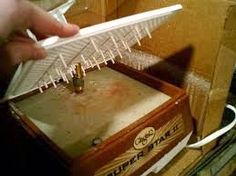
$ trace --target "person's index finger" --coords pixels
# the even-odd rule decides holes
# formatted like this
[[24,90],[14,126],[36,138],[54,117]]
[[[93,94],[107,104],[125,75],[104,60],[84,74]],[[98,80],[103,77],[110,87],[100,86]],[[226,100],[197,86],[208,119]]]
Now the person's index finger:
[[53,30],[52,33],[47,34],[50,35],[56,35],[62,37],[67,37],[77,34],[79,30],[79,27],[77,25],[71,24],[67,23],[69,24],[64,24],[62,23],[56,22],[59,23],[59,26],[56,27],[51,30]]
[[79,29],[79,27],[75,25],[69,24],[63,24],[58,21],[49,14],[43,10],[36,6],[28,2],[27,2],[30,7],[31,15],[30,15],[28,23],[29,23],[29,28],[37,34],[42,35],[50,36],[51,35],[56,35],[62,37],[68,37],[78,33]]

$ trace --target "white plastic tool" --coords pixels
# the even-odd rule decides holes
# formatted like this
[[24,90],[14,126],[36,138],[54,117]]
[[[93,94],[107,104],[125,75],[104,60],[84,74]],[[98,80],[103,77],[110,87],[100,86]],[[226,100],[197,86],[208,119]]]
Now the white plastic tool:
[[76,1],[74,0],[68,0],[67,2],[54,9],[49,12],[49,13],[55,17],[58,21],[65,23],[67,23],[67,21],[64,15],[73,4],[75,4]]
[[56,88],[57,80],[61,79],[68,82],[67,78],[70,78],[71,70],[72,66],[79,62],[81,63],[85,74],[87,68],[93,67],[101,69],[100,64],[105,63],[105,64],[110,60],[113,64],[115,61],[115,57],[122,57],[122,53],[126,50],[130,51],[130,47],[137,43],[141,46],[141,39],[147,36],[151,39],[151,32],[157,28],[173,14],[183,8],[179,4],[168,7],[150,11],[130,16],[107,22],[81,29],[79,34],[69,38],[63,39],[55,36],[39,42],[46,50],[48,55],[45,60],[29,61],[20,65],[11,82],[4,99],[10,99],[37,89],[41,92],[47,87],[44,85],[52,85]]

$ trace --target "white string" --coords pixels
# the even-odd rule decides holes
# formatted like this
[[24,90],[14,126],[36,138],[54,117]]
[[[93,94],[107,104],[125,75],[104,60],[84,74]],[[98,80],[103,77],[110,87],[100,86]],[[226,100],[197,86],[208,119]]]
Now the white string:
[[219,130],[213,133],[201,140],[193,144],[188,145],[185,147],[190,148],[198,148],[202,147],[202,146],[207,144],[214,140],[220,136],[224,134],[233,128],[236,124],[236,108],[233,106],[228,104],[226,107],[234,112],[235,116],[234,114],[234,119],[231,123]]

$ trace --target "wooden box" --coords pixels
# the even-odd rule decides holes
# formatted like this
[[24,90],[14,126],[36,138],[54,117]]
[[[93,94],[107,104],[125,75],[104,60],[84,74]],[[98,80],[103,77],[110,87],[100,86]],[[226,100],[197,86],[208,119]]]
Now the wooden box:
[[[135,48],[154,55],[160,56],[163,60],[151,66],[145,70],[161,79],[181,87],[186,90],[190,98],[190,108],[195,120],[196,130],[195,132],[199,139],[204,137],[218,128],[221,122],[222,114],[227,96],[235,61],[235,23],[235,11],[236,7],[235,0],[231,1],[206,1],[202,0],[198,1],[191,0],[187,1],[179,0],[177,2],[182,4],[184,10],[159,30],[154,33],[153,40],[145,39],[141,41],[142,47],[136,46]],[[83,0],[77,2],[75,6],[67,13],[68,20],[81,26],[85,26],[121,17],[140,12],[175,4],[177,1],[156,1],[150,0],[144,1],[136,0],[126,1],[128,0],[90,1]],[[173,161],[165,170],[162,175],[183,175],[200,159],[203,154],[207,152],[215,145],[214,141],[202,150],[186,150]],[[142,64],[147,64],[147,58],[144,58]],[[81,7],[89,7],[82,12],[81,14]],[[178,68],[171,72],[169,70],[173,67]]]
[[[192,124],[187,95],[180,89],[151,76],[121,64],[117,63],[98,71],[99,70],[93,70],[88,73],[85,79],[85,88],[83,94],[74,94],[69,84],[60,83],[59,87],[55,90],[52,86],[41,95],[37,90],[26,95],[16,98],[10,102],[10,106],[13,116],[24,128],[29,135],[40,143],[46,145],[67,168],[72,175],[105,175],[109,176],[118,175],[145,175],[154,170],[160,169],[185,146],[192,132]],[[182,139],[186,139],[185,143],[181,144]]]

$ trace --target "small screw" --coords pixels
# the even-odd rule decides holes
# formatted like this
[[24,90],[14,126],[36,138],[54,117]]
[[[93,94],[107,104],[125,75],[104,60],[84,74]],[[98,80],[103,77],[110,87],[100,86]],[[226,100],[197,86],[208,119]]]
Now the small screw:
[[98,137],[95,137],[92,141],[92,146],[95,146],[101,143],[102,143],[102,139]]

